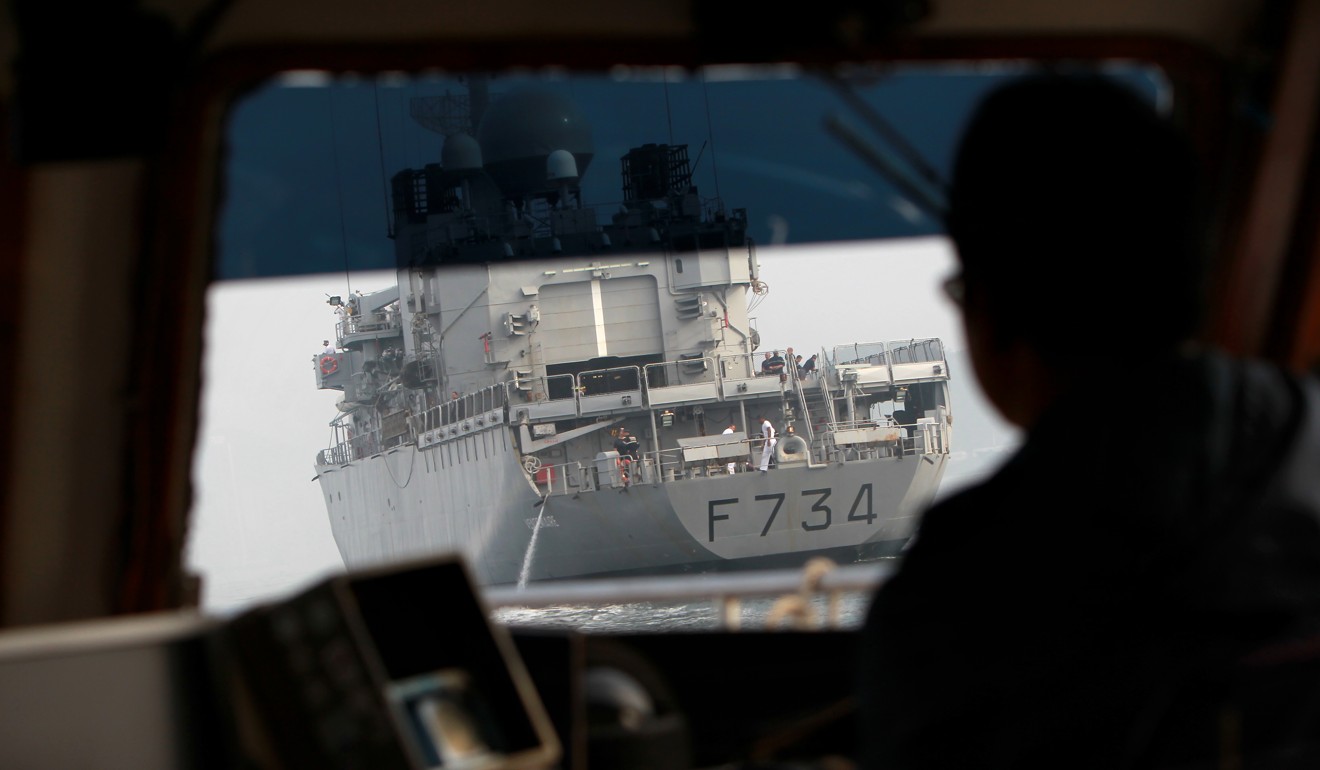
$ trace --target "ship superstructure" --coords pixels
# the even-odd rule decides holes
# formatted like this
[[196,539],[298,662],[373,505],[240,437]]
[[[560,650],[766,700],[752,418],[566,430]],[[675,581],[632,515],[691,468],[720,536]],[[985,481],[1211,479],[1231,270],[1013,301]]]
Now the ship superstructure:
[[[317,385],[343,391],[334,444],[317,457],[317,469],[339,550],[350,568],[439,551],[461,550],[486,584],[603,574],[682,571],[797,563],[819,552],[849,562],[894,552],[912,534],[916,515],[934,493],[948,457],[950,430],[946,361],[938,339],[850,345],[817,352],[814,372],[798,367],[790,351],[762,351],[748,315],[748,297],[764,291],[744,211],[699,196],[685,145],[644,144],[619,158],[622,204],[599,213],[582,200],[581,179],[594,157],[590,127],[567,98],[543,89],[515,90],[493,101],[478,82],[461,104],[421,104],[414,113],[446,136],[441,162],[392,178],[398,286],[333,300],[340,310],[336,350],[316,357]],[[768,473],[760,473],[763,419],[779,433]]]

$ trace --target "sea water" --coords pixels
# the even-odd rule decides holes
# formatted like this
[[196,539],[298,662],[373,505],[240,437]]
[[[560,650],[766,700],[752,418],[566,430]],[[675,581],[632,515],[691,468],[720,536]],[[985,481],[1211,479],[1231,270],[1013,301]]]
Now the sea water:
[[[573,629],[598,633],[633,633],[718,630],[727,628],[725,603],[712,598],[669,602],[626,602],[585,605],[569,605],[535,608],[497,607],[492,614],[493,621],[513,627]],[[799,626],[794,619],[780,619],[773,627],[786,629],[793,627],[855,629],[862,625],[870,599],[870,592],[862,591],[839,592],[832,618],[829,598],[819,594],[808,599]],[[754,597],[739,599],[733,612],[737,627],[742,630],[765,629],[781,597]]]

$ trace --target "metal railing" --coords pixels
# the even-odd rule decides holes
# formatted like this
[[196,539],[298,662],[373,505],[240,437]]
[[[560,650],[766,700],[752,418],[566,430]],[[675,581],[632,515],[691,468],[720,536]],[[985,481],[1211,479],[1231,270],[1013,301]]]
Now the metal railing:
[[419,415],[414,416],[410,422],[414,437],[418,434],[453,426],[503,408],[507,398],[505,383],[501,383],[469,394],[461,395],[443,404],[431,408]]
[[570,374],[534,377],[519,377],[505,383],[512,418],[518,422],[524,415],[529,421],[562,417],[574,417],[578,415],[577,395],[578,391],[576,379]]
[[402,330],[402,323],[400,313],[375,312],[354,316],[349,316],[336,323],[336,338],[341,345],[346,337],[351,335],[385,331]]
[[673,480],[679,477],[683,468],[682,453],[681,449],[673,448],[672,449],[654,450],[641,453],[640,459],[635,465],[640,466],[636,476],[636,482],[653,484]]
[[615,465],[607,470],[598,467],[599,460],[592,462],[575,461],[547,466],[532,463],[524,466],[539,491],[546,496],[570,495],[607,488],[618,488],[635,484],[646,484],[651,485],[674,480],[682,468],[681,457],[675,457],[679,451],[671,449],[642,452],[637,460],[624,463],[621,458],[614,459]]
[[718,356],[718,376],[725,380],[741,380],[760,376],[760,362],[762,358],[762,354],[729,354],[725,353]]
[[654,406],[705,401],[714,401],[720,398],[720,384],[718,374],[715,370],[715,360],[709,356],[650,364],[643,369],[647,403]]
[[378,454],[386,449],[381,440],[379,429],[356,435],[331,447],[320,451],[317,456],[317,465],[343,465],[365,457],[369,457]]
[[760,371],[762,356],[756,354],[750,355],[735,354],[719,356],[717,371],[718,384],[722,398],[726,400],[749,398],[781,393],[788,380],[777,375],[763,375]]
[[868,343],[854,343],[849,345],[835,346],[830,361],[835,366],[855,365],[868,366],[881,366],[889,364],[886,352],[888,343],[880,342],[870,342]]
[[746,465],[749,469],[754,470],[759,458],[758,450],[763,448],[764,440],[759,434],[742,439],[736,444],[746,447],[745,453],[735,457],[722,457],[688,461],[684,459],[684,451],[683,447],[662,451],[670,455],[663,458],[666,481],[728,475],[728,465]]
[[829,384],[830,377],[826,376],[831,365],[823,348],[820,355],[820,363],[817,370],[815,380],[822,395],[827,411],[826,417],[828,422],[833,423],[837,422],[838,418],[834,401],[834,397]]
[[580,462],[574,461],[554,465],[536,466],[534,470],[529,469],[533,482],[543,495],[547,496],[576,494],[583,491],[593,491],[598,488],[591,468]]
[[890,363],[895,364],[938,362],[944,360],[944,353],[941,341],[937,338],[912,339],[906,342],[892,342],[887,344],[887,353]]
[[909,429],[909,437],[904,440],[904,449],[919,454],[938,454],[947,453],[949,449],[947,426],[945,422],[938,420],[933,421],[920,421],[912,425],[903,426]]
[[[796,362],[786,360],[784,376],[764,376],[755,371],[755,356],[737,354],[659,362],[642,366],[628,366],[548,376],[520,377],[467,394],[408,418],[409,431],[403,441],[415,443],[420,435],[436,442],[459,434],[450,428],[463,427],[462,433],[494,424],[477,419],[508,408],[508,418],[515,422],[579,417],[645,409],[695,401],[714,401],[756,397],[796,390],[796,403],[807,425],[805,437],[814,450],[824,438],[816,435],[806,391],[813,381],[819,389],[829,425],[838,424],[830,381],[839,377],[839,367],[871,366],[870,361],[889,361],[891,355],[909,363],[934,355],[933,361],[942,361],[943,349],[938,338],[893,343],[862,343],[834,348],[834,357],[823,356],[816,376],[799,380]],[[370,447],[371,436],[361,436],[335,445],[317,455],[321,464],[350,461],[383,450],[378,436]],[[353,376],[346,391],[367,390],[360,374]],[[943,451],[948,442],[941,433],[925,443]],[[656,457],[657,474],[663,475],[670,464]],[[674,470],[682,468],[682,462],[674,462]]]
[[506,383],[511,401],[523,400],[536,402],[572,399],[576,396],[576,380],[572,374],[565,374],[541,376],[530,375],[521,371],[511,380]]
[[578,410],[580,415],[597,414],[633,408],[644,407],[642,374],[639,366],[625,366],[606,369],[585,371],[577,374]]

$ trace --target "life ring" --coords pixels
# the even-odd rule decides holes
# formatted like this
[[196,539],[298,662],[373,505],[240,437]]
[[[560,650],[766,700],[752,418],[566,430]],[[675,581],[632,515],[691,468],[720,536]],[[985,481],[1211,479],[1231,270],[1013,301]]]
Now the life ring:
[[335,355],[326,354],[321,357],[319,364],[322,375],[330,375],[336,372],[338,368],[338,359]]

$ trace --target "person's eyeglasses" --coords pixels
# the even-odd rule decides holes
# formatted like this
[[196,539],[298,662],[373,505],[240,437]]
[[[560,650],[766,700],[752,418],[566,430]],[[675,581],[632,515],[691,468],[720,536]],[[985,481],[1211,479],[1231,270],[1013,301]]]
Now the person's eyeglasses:
[[945,294],[952,302],[960,307],[962,306],[965,298],[965,282],[961,273],[952,276],[944,280],[942,284],[942,288]]

